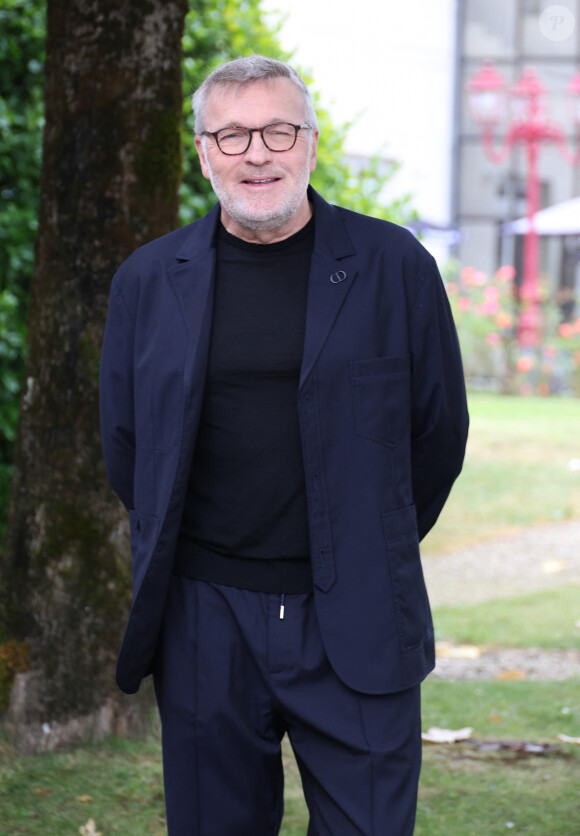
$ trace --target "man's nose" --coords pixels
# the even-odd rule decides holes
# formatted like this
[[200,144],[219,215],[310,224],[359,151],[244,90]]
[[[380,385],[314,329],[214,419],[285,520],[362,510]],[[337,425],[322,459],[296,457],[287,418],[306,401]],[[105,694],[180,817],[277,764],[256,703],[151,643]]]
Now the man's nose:
[[252,131],[250,144],[245,154],[246,161],[255,164],[262,164],[271,158],[271,153],[265,144],[259,131]]

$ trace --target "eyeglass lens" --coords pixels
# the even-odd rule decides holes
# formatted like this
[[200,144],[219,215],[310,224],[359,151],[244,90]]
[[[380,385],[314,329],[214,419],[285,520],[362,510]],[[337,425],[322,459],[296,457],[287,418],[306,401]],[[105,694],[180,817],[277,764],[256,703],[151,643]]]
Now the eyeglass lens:
[[[271,151],[281,151],[290,150],[295,143],[297,131],[293,125],[288,123],[276,123],[264,127],[261,132],[264,143]],[[222,152],[232,154],[244,152],[250,145],[251,129],[241,127],[223,129],[217,133],[217,141]]]

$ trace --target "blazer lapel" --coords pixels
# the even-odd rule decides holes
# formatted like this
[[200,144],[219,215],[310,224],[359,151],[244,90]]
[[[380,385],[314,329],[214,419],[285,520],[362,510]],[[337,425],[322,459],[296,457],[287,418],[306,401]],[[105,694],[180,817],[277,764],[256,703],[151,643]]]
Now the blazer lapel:
[[[315,241],[310,270],[304,348],[300,379],[300,388],[305,383],[331,330],[340,309],[355,279],[356,267],[355,251],[344,223],[337,209],[326,202],[310,186],[309,195],[314,204],[315,218]],[[220,212],[218,203],[208,214],[193,225],[191,234],[178,253],[176,266],[169,273],[169,278],[180,302],[187,330],[190,336],[185,372],[185,389],[198,391],[198,384],[203,385],[209,344],[213,298],[213,281],[215,265],[215,250],[213,243]]]
[[315,218],[315,244],[311,262],[307,306],[306,328],[303,359],[300,378],[300,388],[305,383],[331,330],[340,309],[355,279],[356,273],[355,251],[343,221],[336,208],[327,203],[310,187],[309,194],[314,204]]
[[215,206],[212,211],[193,226],[191,234],[177,254],[177,263],[169,272],[169,280],[180,303],[186,329],[189,336],[184,373],[186,394],[201,394],[205,379],[213,305],[213,289],[215,266],[215,248],[213,244],[216,225],[219,217],[219,206]]

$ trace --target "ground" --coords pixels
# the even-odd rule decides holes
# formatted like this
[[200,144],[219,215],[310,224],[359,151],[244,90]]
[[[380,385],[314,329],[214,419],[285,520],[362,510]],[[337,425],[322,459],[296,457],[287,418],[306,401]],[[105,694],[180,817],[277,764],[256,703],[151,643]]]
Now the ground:
[[[580,584],[580,519],[530,528],[512,537],[485,542],[445,555],[426,557],[423,562],[426,581],[432,606],[470,604],[501,598],[511,598],[529,593],[570,584]],[[496,648],[481,648],[478,656],[470,649],[441,644],[438,648],[437,667],[431,676],[435,678],[475,680],[520,678],[547,680],[567,680],[574,671],[580,671],[580,650],[555,650]]]

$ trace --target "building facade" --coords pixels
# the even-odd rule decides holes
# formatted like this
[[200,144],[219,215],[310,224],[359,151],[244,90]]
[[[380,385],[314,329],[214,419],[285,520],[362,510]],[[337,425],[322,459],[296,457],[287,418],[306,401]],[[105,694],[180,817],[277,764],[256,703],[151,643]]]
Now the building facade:
[[[519,145],[502,164],[493,163],[484,154],[481,131],[470,114],[466,89],[468,82],[489,58],[510,88],[528,65],[533,68],[546,89],[546,105],[549,118],[558,121],[566,133],[569,147],[575,150],[575,130],[566,95],[567,84],[580,67],[580,0],[560,0],[557,5],[547,0],[458,0],[457,50],[452,191],[453,224],[462,232],[457,254],[462,263],[491,273],[502,264],[513,264],[521,277],[522,263],[522,237],[501,235],[501,224],[526,214],[526,166],[525,149]],[[540,277],[553,293],[565,293],[565,289],[578,285],[579,238],[541,238],[540,255]],[[563,159],[556,145],[544,145],[540,151],[539,162],[541,209],[580,195],[580,166],[573,167]],[[507,112],[504,121],[498,125],[496,147],[500,147],[509,119]]]

